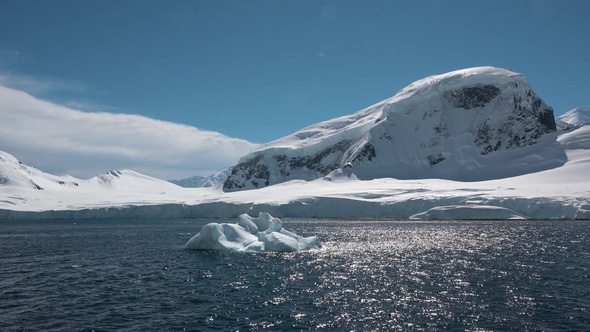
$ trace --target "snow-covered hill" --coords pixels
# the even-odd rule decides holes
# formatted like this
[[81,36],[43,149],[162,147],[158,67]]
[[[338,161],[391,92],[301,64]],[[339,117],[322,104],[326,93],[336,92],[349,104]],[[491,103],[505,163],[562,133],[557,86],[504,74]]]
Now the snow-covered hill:
[[556,127],[552,108],[546,105],[533,91],[523,75],[494,67],[477,67],[425,78],[409,85],[391,98],[353,114],[313,125],[276,141],[263,145],[256,151],[242,158],[224,184],[224,190],[231,191],[260,188],[292,180],[314,180],[341,169],[363,180],[382,178],[412,179],[435,178],[468,181],[503,178],[557,167],[565,163],[566,157],[562,146],[556,142]]
[[560,116],[555,119],[558,130],[562,131],[566,131],[575,129],[585,125],[590,124],[590,106],[585,106],[581,107],[578,107],[567,112]]
[[571,132],[564,133],[559,136],[558,140],[566,149],[571,150],[575,150],[579,149],[590,150],[590,125],[585,125]]
[[130,170],[112,170],[106,173],[98,175],[89,179],[78,179],[69,175],[59,176],[46,173],[19,161],[13,156],[0,150],[0,185],[5,191],[10,187],[22,188],[40,190],[50,189],[57,190],[64,190],[69,187],[72,191],[78,190],[82,191],[87,188],[94,190],[101,188],[107,188],[113,190],[120,190],[129,192],[140,191],[157,187],[163,190],[173,188],[178,188],[178,186],[163,180],[158,179]]
[[178,180],[170,180],[170,182],[182,187],[189,188],[217,187],[222,186],[231,173],[233,167],[230,166],[222,169],[208,176],[199,176],[199,175],[191,177]]
[[42,172],[35,168],[27,165],[19,161],[14,157],[6,152],[0,151],[0,186],[6,187],[11,186],[22,188],[26,188],[38,190],[43,190],[46,188],[54,188],[74,186],[79,186],[80,180],[69,176],[56,176]]
[[21,210],[45,210],[62,209],[99,206],[120,205],[123,200],[125,205],[144,204],[148,196],[150,201],[160,196],[162,204],[167,200],[161,196],[167,192],[175,191],[182,188],[166,181],[147,176],[131,170],[113,170],[88,179],[78,179],[68,175],[58,176],[46,173],[20,162],[13,156],[0,150],[0,208],[5,208]]

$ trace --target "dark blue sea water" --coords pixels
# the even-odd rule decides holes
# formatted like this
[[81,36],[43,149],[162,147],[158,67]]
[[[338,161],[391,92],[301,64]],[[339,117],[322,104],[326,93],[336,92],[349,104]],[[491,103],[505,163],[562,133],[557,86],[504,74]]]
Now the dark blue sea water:
[[0,331],[92,330],[99,331],[146,331],[271,330],[276,331],[309,330],[341,331],[345,330],[488,331],[590,331],[590,222],[547,221],[441,222],[319,220],[287,220],[283,226],[304,236],[319,235],[325,244],[321,250],[309,252],[248,254],[183,250],[184,243],[210,220],[77,220],[55,221],[0,221]]

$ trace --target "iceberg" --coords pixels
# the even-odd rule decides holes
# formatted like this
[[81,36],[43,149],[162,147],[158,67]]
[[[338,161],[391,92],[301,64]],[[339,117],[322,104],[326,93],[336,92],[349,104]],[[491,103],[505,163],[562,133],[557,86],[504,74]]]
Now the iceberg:
[[210,223],[204,226],[199,233],[192,237],[185,245],[185,249],[204,250],[214,250],[248,252],[271,251],[284,251],[288,252],[306,250],[322,247],[318,237],[314,236],[308,237],[303,237],[283,229],[281,219],[272,217],[269,213],[261,212],[258,218],[254,218],[246,214],[239,215],[237,224],[223,223]]

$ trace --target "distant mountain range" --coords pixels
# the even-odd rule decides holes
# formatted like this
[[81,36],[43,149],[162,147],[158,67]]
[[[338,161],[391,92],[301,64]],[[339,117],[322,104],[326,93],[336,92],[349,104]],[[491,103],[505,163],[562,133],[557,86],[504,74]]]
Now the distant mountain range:
[[343,217],[482,219],[531,218],[540,219],[589,219],[590,212],[590,107],[578,107],[555,119],[551,108],[534,93],[523,75],[494,67],[477,67],[429,77],[409,85],[393,97],[353,114],[312,125],[293,134],[262,146],[256,151],[241,158],[236,166],[218,171],[210,176],[200,176],[169,182],[144,175],[131,170],[114,170],[86,179],[48,174],[21,162],[8,153],[0,151],[0,219],[43,218],[161,218],[234,217],[243,213],[268,212],[277,217]]

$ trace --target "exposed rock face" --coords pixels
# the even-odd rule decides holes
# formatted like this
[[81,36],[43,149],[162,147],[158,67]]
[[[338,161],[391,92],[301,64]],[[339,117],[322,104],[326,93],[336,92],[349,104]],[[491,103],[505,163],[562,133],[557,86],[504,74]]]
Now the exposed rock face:
[[[381,177],[410,178],[442,178],[460,180],[476,180],[513,175],[517,170],[506,163],[506,159],[526,157],[534,147],[540,149],[555,142],[556,127],[552,108],[546,105],[532,90],[522,75],[493,67],[478,67],[426,78],[410,85],[391,98],[354,114],[316,124],[284,138],[263,146],[257,151],[242,158],[224,184],[225,191],[258,188],[294,179],[309,180],[320,178],[347,164],[359,179],[372,179]],[[556,167],[555,162],[540,160],[541,168]]]
[[[302,173],[302,171],[308,175],[298,175],[303,179],[309,180],[323,176],[340,167],[340,161],[344,152],[347,151],[351,144],[351,140],[343,140],[320,151],[311,155],[297,156],[289,156],[286,154],[273,154],[271,162],[275,169],[280,173],[280,177],[285,179],[292,178],[297,178],[292,173],[297,172]],[[250,185],[256,188],[268,186],[272,181],[267,160],[263,154],[258,154],[254,158],[242,161],[233,168],[231,175],[224,184],[224,190],[242,189],[248,185],[243,182],[238,179],[248,179]]]
[[[513,107],[513,112],[500,122],[494,120],[495,124],[490,124],[493,120],[489,118],[485,120],[477,126],[477,130],[474,142],[476,146],[483,148],[480,152],[483,156],[503,148],[508,149],[535,144],[541,136],[550,132],[556,131],[556,127],[552,109],[544,104],[541,99],[537,97],[531,89],[529,88],[514,95],[512,103]],[[518,91],[516,82],[514,85],[514,91]]]
[[480,86],[464,87],[458,89],[445,91],[444,96],[455,108],[463,108],[468,110],[474,108],[483,107],[500,94],[501,90],[497,87],[493,85],[484,85]]
[[[224,183],[223,190],[236,190],[243,189],[250,186],[257,188],[267,186],[270,184],[269,178],[270,174],[268,164],[264,157],[262,154],[257,154],[254,158],[243,161],[234,167],[230,176]],[[242,180],[246,179],[250,183],[243,183],[246,181],[238,181],[234,179],[239,176]]]
[[324,175],[340,167],[340,165],[337,161],[338,157],[335,161],[333,156],[341,156],[351,145],[351,140],[343,140],[320,151],[312,155],[293,157],[289,157],[286,155],[277,155],[273,156],[278,166],[282,176],[287,177],[291,175],[288,170],[292,170],[305,168],[312,171],[318,175]]

